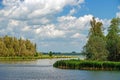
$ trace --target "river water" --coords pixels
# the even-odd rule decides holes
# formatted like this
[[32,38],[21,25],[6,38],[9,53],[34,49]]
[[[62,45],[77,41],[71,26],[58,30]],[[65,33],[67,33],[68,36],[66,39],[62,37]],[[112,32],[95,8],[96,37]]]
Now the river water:
[[14,61],[5,61],[0,62],[0,80],[120,80],[120,72],[118,71],[95,71],[79,70],[71,70],[59,69],[55,68],[52,66],[55,61],[60,60],[58,59],[39,59],[41,60],[31,61],[16,61],[18,62]]

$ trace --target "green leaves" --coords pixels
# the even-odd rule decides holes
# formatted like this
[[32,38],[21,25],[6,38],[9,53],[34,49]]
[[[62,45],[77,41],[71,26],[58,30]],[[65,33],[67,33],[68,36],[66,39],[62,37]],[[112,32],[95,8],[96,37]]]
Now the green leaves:
[[97,22],[94,17],[93,18],[90,22],[91,25],[89,37],[88,41],[84,48],[85,49],[85,53],[88,60],[96,60],[101,61],[102,60],[106,60],[108,55],[108,51],[106,49],[106,45],[105,36],[103,35],[102,28],[102,23],[101,22]]
[[53,54],[51,50],[48,54],[51,58]]
[[1,37],[0,40],[0,56],[6,56],[4,57],[15,56],[34,56],[36,53],[36,48],[35,44],[32,43],[28,40],[23,40],[20,38],[21,39],[14,38],[16,37],[12,38],[14,37],[4,36],[6,37]]
[[87,55],[87,59],[92,60],[96,60],[100,61],[103,60],[107,60],[107,59],[111,61],[120,61],[120,28],[119,30],[120,24],[120,18],[114,18],[111,20],[111,24],[109,28],[108,29],[108,33],[106,37],[103,35],[102,28],[102,24],[101,22],[97,22],[94,17],[90,22],[91,25],[89,37],[88,41],[84,48],[85,54]]
[[102,25],[104,25],[100,22],[97,22],[94,17],[93,18],[90,22],[91,26],[89,34],[89,36],[97,36],[104,37],[102,30]]
[[106,38],[107,42],[107,48],[109,52],[108,60],[115,61],[120,61],[120,47],[119,49],[120,45],[120,33],[119,35],[120,31],[119,27],[120,25],[120,18],[113,18],[111,22],[111,24],[109,28],[108,29],[108,33],[106,37],[107,39]]

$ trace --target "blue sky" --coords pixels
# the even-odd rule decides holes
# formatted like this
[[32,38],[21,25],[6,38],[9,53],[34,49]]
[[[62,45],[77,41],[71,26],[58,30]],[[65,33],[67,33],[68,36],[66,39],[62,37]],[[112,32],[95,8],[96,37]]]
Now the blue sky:
[[[89,22],[92,18],[93,16],[95,17],[97,21],[99,21],[103,22],[103,27],[107,28],[110,24],[110,20],[115,17],[120,17],[120,0],[0,0],[0,36],[8,35],[10,36],[14,36],[18,38],[22,37],[24,39],[29,39],[35,43],[37,43],[37,44],[38,51],[45,52],[51,51],[60,52],[70,52],[74,51],[78,52],[82,51],[82,48],[85,44],[87,40],[87,36],[89,31],[90,26]],[[107,33],[107,29],[103,32]]]
[[59,15],[67,15],[68,14],[70,9],[75,8],[77,9],[77,12],[73,15],[77,17],[86,15],[87,14],[91,14],[95,16],[96,17],[100,17],[98,18],[104,19],[105,18],[110,19],[114,17],[116,17],[116,12],[117,12],[120,10],[117,8],[120,4],[120,0],[85,0],[85,1],[82,5],[81,3],[81,8],[77,8],[76,6],[74,7],[68,6],[64,7],[64,10],[60,13],[56,14]]

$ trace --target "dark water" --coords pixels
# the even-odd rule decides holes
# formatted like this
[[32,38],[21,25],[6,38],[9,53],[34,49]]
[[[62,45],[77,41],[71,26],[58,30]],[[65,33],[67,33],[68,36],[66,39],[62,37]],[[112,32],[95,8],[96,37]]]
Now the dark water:
[[19,62],[10,62],[12,61],[6,62],[0,62],[0,80],[120,80],[120,72],[118,71],[94,71],[78,70],[69,70],[59,69],[52,67],[52,64],[58,59],[40,59],[42,60],[33,61],[27,62],[29,61]]

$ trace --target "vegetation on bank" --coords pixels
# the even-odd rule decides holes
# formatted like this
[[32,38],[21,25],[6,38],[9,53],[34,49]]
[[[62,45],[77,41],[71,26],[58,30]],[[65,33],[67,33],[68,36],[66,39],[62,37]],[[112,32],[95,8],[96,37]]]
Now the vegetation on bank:
[[120,23],[120,18],[113,18],[111,21],[111,23],[109,27],[108,28],[108,34],[105,36],[103,32],[103,23],[99,21],[96,21],[94,17],[90,22],[91,27],[89,31],[88,40],[86,44],[83,49],[83,52],[86,56],[87,60],[91,60],[95,61],[93,60],[100,61],[120,61],[120,33],[119,35],[120,31],[120,27],[119,29]]
[[28,39],[24,40],[22,38],[18,39],[17,38],[8,36],[3,36],[5,37],[0,37],[0,57],[11,57],[20,56],[18,57],[27,56],[36,56],[37,55],[36,52],[36,44],[33,43],[29,40]]
[[120,70],[120,62],[116,62],[104,61],[90,61],[86,60],[88,61],[82,60],[84,61],[78,60],[61,60],[56,62],[52,65],[55,67],[63,69],[74,69],[87,70]]
[[108,34],[106,36],[104,35],[102,25],[103,27],[103,23],[99,21],[96,21],[94,17],[93,18],[90,22],[91,27],[89,31],[88,40],[86,44],[83,49],[83,53],[86,57],[86,60],[81,61],[79,60],[64,60],[58,61],[52,66],[65,69],[75,69],[92,70],[120,70],[120,61],[119,63],[120,59],[120,28],[119,30],[120,22],[120,18],[113,18],[111,21],[111,23],[108,29]]
[[31,60],[40,59],[44,59],[48,58],[46,59],[53,58],[73,58],[73,56],[57,55],[53,54],[53,52],[51,51],[45,55],[41,53],[38,53],[36,49],[36,44],[31,42],[30,40],[26,39],[27,40],[21,39],[23,38],[17,39],[16,37],[12,37],[5,35],[7,36],[1,37],[0,38],[0,60]]
[[48,55],[40,55],[36,56],[16,56],[12,57],[14,56],[4,57],[0,57],[1,62],[2,61],[15,60],[30,60],[43,59],[48,59],[61,58],[77,58],[77,56],[72,56],[58,55],[53,55],[52,57]]

